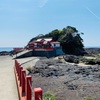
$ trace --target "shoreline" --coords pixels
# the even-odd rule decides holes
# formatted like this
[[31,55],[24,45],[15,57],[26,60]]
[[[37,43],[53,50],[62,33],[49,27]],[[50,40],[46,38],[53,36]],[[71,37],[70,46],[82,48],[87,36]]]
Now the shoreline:
[[[49,90],[56,95],[57,99],[58,100],[82,100],[86,97],[90,97],[94,100],[100,100],[100,96],[97,94],[100,94],[100,74],[99,76],[100,70],[100,65],[86,65],[86,66],[78,64],[73,63],[69,63],[65,61],[64,62],[63,56],[61,60],[61,56],[59,57],[54,57],[49,59],[44,57],[30,57],[17,59],[20,64],[22,64],[22,67],[26,69],[27,70],[27,67],[31,67],[31,72],[27,71],[27,73],[28,75],[32,75],[33,82],[32,85],[33,88],[37,87],[41,87],[43,89],[43,93],[47,92],[47,90]],[[96,52],[99,53],[98,48]],[[7,56],[1,56],[5,58]],[[94,52],[96,51],[92,51],[90,52]]]

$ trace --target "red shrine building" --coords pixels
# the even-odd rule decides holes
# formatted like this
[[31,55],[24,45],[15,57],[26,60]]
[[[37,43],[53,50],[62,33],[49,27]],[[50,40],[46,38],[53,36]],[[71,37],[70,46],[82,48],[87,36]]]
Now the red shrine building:
[[44,49],[51,50],[57,47],[60,47],[60,42],[56,42],[52,40],[54,39],[50,38],[39,38],[41,39],[34,40],[28,43],[26,47],[27,49],[31,49],[35,50],[40,49]]

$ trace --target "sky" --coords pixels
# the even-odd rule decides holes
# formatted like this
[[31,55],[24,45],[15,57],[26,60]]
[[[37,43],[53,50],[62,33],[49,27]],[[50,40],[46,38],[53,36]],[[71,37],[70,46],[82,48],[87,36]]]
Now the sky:
[[82,37],[84,41],[83,44],[86,46],[100,46],[100,4],[100,0],[0,0],[0,47],[22,47],[26,46],[30,39],[40,34],[46,34],[52,31],[53,30],[58,29],[60,30],[68,26],[76,27],[77,30],[84,33],[85,34],[80,37]]

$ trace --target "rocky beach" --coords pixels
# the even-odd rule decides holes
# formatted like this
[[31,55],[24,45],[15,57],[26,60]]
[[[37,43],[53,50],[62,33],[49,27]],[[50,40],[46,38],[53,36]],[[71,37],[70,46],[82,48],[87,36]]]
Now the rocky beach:
[[90,66],[92,65],[87,66],[83,66],[75,64],[72,64],[64,62],[62,63],[61,61],[57,60],[52,60],[44,59],[46,60],[42,60],[38,62],[37,62],[33,69],[31,74],[33,78],[33,87],[42,87],[44,92],[48,91],[48,90],[52,92],[56,95],[58,99],[56,100],[82,100],[86,97],[90,97],[94,99],[92,100],[100,100],[100,95],[99,97],[100,91],[100,66],[98,65]]
[[[86,50],[87,54],[83,56],[67,55],[60,56],[51,58],[42,57],[32,58],[27,62],[28,58],[26,58],[18,59],[18,61],[24,64],[21,65],[24,67],[28,70],[28,73],[26,74],[32,75],[32,80],[33,80],[32,84],[33,88],[37,87],[41,87],[43,90],[44,95],[47,91],[49,91],[56,95],[57,100],[85,100],[85,98],[90,98],[94,100],[100,100],[100,95],[99,97],[100,91],[100,66],[98,62],[99,62],[99,57],[100,49],[88,49]],[[91,61],[96,63],[90,63]],[[31,68],[27,68],[30,66],[31,66]],[[27,63],[23,63],[24,61]],[[27,59],[26,61],[24,60]],[[70,57],[70,61],[69,59]],[[87,59],[87,63],[86,61]],[[32,59],[34,60],[31,60]]]
[[[99,64],[95,65],[87,65],[83,63],[78,63],[80,64],[74,63],[72,63],[66,62],[62,55],[58,57],[49,59],[45,58],[40,58],[40,60],[34,65],[32,70],[30,74],[32,75],[33,79],[33,87],[40,87],[42,88],[44,93],[48,91],[50,91],[56,95],[57,99],[58,100],[84,100],[84,98],[88,98],[88,97],[93,99],[94,100],[100,100],[100,95],[99,97],[100,91],[100,66]],[[93,57],[95,54],[99,54],[100,50],[100,49],[87,49],[88,53],[86,56],[89,55],[89,57]]]

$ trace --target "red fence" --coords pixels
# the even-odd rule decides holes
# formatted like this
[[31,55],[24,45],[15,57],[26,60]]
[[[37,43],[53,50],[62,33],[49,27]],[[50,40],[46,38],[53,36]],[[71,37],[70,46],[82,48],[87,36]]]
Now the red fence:
[[17,60],[15,60],[15,67],[14,68],[16,81],[18,90],[19,100],[42,100],[42,89],[40,88],[34,88],[33,90],[32,85],[32,76],[27,76],[26,74],[26,70],[23,70],[23,67],[19,64]]

